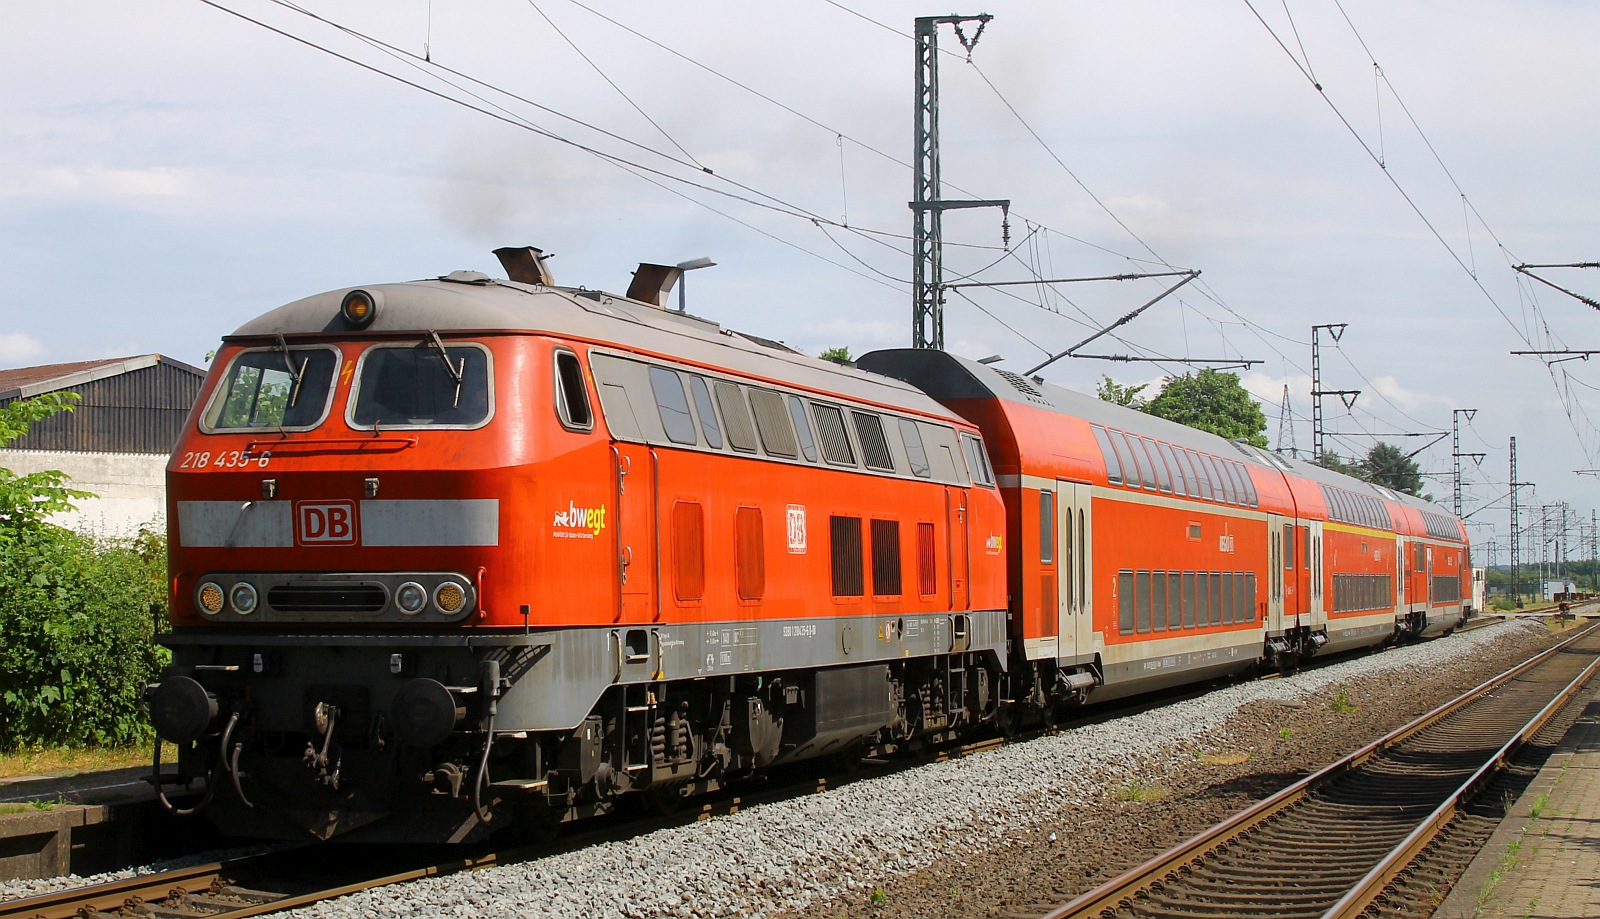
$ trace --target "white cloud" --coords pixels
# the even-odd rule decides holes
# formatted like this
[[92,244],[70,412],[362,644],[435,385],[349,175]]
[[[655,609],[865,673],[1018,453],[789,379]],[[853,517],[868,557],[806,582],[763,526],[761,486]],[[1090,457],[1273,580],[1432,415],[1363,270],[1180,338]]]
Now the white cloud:
[[157,168],[130,170],[97,167],[77,168],[59,166],[37,170],[20,181],[0,185],[0,195],[21,197],[89,199],[96,200],[171,198],[189,194],[191,184],[183,173],[173,169]]
[[0,365],[11,366],[26,366],[38,360],[45,352],[44,344],[24,333],[0,333]]

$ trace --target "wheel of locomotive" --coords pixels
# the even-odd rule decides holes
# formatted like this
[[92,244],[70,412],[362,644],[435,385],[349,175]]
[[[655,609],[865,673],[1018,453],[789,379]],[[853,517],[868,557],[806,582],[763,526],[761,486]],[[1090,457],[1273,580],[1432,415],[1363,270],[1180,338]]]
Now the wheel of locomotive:
[[555,811],[544,800],[530,800],[516,804],[514,811],[514,827],[507,832],[517,839],[529,844],[546,844],[552,842],[560,835],[563,824],[561,814]]
[[657,785],[646,789],[640,793],[640,798],[646,812],[658,816],[669,816],[681,810],[685,802],[684,787],[680,785],[662,786]]

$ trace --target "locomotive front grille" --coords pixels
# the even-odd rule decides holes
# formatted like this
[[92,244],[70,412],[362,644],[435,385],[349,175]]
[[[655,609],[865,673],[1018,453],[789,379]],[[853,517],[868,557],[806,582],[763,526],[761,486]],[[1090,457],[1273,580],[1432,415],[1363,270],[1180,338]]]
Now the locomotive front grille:
[[292,613],[374,613],[382,611],[388,604],[388,593],[380,584],[364,583],[278,584],[270,588],[267,595],[267,603],[273,610]]

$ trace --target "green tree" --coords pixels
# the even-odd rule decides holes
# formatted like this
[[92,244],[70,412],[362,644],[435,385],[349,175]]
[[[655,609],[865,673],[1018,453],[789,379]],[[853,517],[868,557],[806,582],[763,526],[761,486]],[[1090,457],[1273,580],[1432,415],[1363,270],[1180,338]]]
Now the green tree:
[[1363,461],[1362,466],[1367,480],[1390,489],[1421,497],[1424,483],[1418,465],[1398,448],[1390,444],[1379,442],[1372,447]]
[[820,355],[820,359],[831,361],[844,363],[853,360],[848,347],[840,346],[826,349]]
[[1345,463],[1337,453],[1325,449],[1321,457],[1317,460],[1317,464],[1328,470],[1358,478],[1364,478],[1366,473],[1359,463],[1353,464]]
[[[0,468],[0,750],[38,744],[123,745],[148,737],[148,724],[138,705],[141,688],[158,673],[166,654],[151,643],[150,605],[165,600],[166,539],[156,532],[142,532],[138,539],[100,542],[49,523],[48,515],[71,507],[72,501],[92,495],[69,488],[65,474],[52,471],[22,475]],[[0,407],[0,447],[22,437],[32,423],[73,408],[75,394],[50,394]]]
[[1265,433],[1267,422],[1261,407],[1242,385],[1237,374],[1208,369],[1169,378],[1155,398],[1150,400],[1144,410],[1150,414],[1216,434],[1230,440],[1240,440],[1264,449],[1269,445]]
[[[58,471],[43,471],[22,475],[0,467],[0,546],[17,542],[47,524],[45,518],[54,513],[70,509],[74,500],[91,496],[87,493],[67,487],[68,476]],[[18,400],[0,408],[0,449],[24,435],[32,424],[64,411],[72,412],[79,397],[76,393],[55,392],[28,399]]]
[[1096,396],[1103,401],[1143,411],[1149,402],[1140,395],[1150,384],[1128,385],[1120,384],[1105,374],[1101,383],[1097,387]]

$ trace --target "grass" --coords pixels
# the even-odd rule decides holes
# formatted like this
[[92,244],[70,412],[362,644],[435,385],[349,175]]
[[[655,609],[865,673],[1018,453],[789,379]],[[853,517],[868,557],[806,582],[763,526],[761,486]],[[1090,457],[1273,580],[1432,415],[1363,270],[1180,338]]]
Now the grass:
[[1336,714],[1348,714],[1353,713],[1358,710],[1358,706],[1351,701],[1348,690],[1344,689],[1340,689],[1335,695],[1329,706],[1332,712]]
[[1278,730],[1278,735],[1280,739],[1287,739],[1293,736],[1294,730],[1288,727],[1283,727]]
[[1169,789],[1158,785],[1146,785],[1135,783],[1119,789],[1114,796],[1114,800],[1143,803],[1151,802],[1163,799],[1170,794]]
[[889,900],[889,896],[887,892],[880,888],[872,891],[869,898],[871,904],[875,906],[882,906],[887,904]]
[[1538,819],[1544,812],[1548,806],[1550,800],[1550,796],[1547,792],[1536,797],[1532,804],[1530,812],[1530,820]]
[[[152,751],[148,744],[123,748],[77,748],[55,747],[31,748],[0,754],[0,779],[39,775],[66,775],[150,765]],[[169,762],[176,756],[175,750],[169,744],[163,748],[163,760]]]

